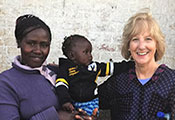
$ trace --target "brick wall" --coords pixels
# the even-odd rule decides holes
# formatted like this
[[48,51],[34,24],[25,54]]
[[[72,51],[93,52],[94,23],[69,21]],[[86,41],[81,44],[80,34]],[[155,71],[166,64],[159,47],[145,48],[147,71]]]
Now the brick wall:
[[15,21],[18,16],[28,13],[31,13],[39,17],[43,20],[50,26],[53,36],[50,53],[48,59],[49,62],[58,62],[58,57],[63,56],[61,51],[61,47],[63,40],[64,36],[67,36],[71,34],[80,34],[85,36],[92,42],[93,48],[93,52],[94,60],[101,61],[108,61],[110,57],[115,61],[119,61],[123,59],[120,53],[120,49],[119,49],[121,40],[120,40],[122,32],[123,27],[129,17],[134,14],[139,10],[146,7],[150,8],[154,17],[156,18],[160,25],[163,32],[166,36],[166,41],[167,45],[166,49],[166,53],[164,57],[160,62],[168,64],[171,68],[175,68],[175,4],[175,0],[0,0],[0,72],[5,70],[11,67],[11,62],[16,55],[20,54],[19,48],[17,50],[14,34]]

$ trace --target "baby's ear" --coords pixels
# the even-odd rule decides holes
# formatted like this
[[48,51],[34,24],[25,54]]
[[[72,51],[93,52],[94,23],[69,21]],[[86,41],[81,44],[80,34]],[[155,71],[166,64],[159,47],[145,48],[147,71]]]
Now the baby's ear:
[[70,60],[74,60],[75,59],[74,55],[72,51],[70,51],[68,55],[68,56]]

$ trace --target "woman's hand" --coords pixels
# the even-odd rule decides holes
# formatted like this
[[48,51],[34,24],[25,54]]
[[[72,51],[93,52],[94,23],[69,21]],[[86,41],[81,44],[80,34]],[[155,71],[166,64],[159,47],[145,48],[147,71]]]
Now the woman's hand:
[[75,110],[75,109],[71,103],[69,102],[65,103],[62,105],[63,110],[68,111],[73,113]]
[[59,67],[59,65],[54,62],[52,63],[47,64],[51,66]]
[[93,114],[92,116],[87,115],[87,114],[84,110],[80,109],[77,110],[79,111],[74,110],[73,112],[62,110],[61,109],[58,113],[59,117],[59,120],[76,120],[74,119],[79,120],[97,120],[97,113],[98,109],[94,109]]
[[59,120],[75,120],[75,116],[74,118],[75,114],[74,113],[67,111],[63,110],[59,110],[58,114],[59,118]]
[[95,108],[93,112],[92,116],[87,115],[87,113],[81,109],[78,110],[78,114],[75,115],[75,119],[80,120],[97,120],[98,119],[97,116],[98,108]]

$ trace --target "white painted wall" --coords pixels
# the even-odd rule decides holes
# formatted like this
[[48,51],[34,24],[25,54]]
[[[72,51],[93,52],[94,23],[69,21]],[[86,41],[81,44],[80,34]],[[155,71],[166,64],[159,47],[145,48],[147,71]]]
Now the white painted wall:
[[165,63],[172,68],[175,68],[175,4],[175,0],[0,0],[0,72],[5,70],[11,67],[11,62],[16,55],[20,54],[20,52],[16,46],[16,41],[14,35],[15,21],[17,17],[24,14],[29,13],[33,14],[39,17],[49,25],[51,29],[53,36],[50,53],[48,58],[48,62],[54,62],[58,63],[58,57],[63,56],[61,49],[63,38],[72,34],[80,34],[85,36],[92,42],[93,48],[93,52],[94,60],[99,61],[108,61],[110,57],[115,61],[119,61],[123,60],[119,49],[121,40],[120,40],[122,32],[124,25],[128,19],[130,17],[141,9],[146,7],[150,9],[153,15],[160,25],[162,30],[166,37],[166,41],[167,45],[166,49],[166,53],[164,57],[160,62]]

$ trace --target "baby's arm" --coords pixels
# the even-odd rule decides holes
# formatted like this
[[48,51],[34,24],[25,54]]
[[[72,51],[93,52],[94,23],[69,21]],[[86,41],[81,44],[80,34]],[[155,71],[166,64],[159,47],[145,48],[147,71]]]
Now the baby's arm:
[[124,60],[121,62],[114,62],[113,65],[114,71],[113,69],[113,74],[111,75],[115,75],[120,74],[127,71],[131,68],[135,66],[135,63],[132,61],[124,61]]
[[66,87],[65,83],[61,81],[57,81],[56,86],[56,93],[57,93],[60,105],[62,106],[66,103],[71,103],[72,101],[71,95],[70,97],[68,90],[68,87]]
[[74,108],[72,104],[70,103],[72,103],[72,99],[68,91],[69,89],[69,81],[67,81],[67,74],[66,69],[62,68],[60,68],[57,76],[56,85],[56,92],[58,96],[59,102],[63,109],[66,110],[70,111],[74,110]]
[[120,74],[127,71],[132,67],[135,65],[133,61],[124,61],[124,60],[121,62],[113,62],[111,59],[110,62],[105,63],[101,62],[102,63],[95,62],[89,65],[88,68],[89,71],[89,68],[93,68],[92,72],[93,71],[96,71],[98,73],[97,76],[102,77],[108,76],[111,75],[115,75]]

